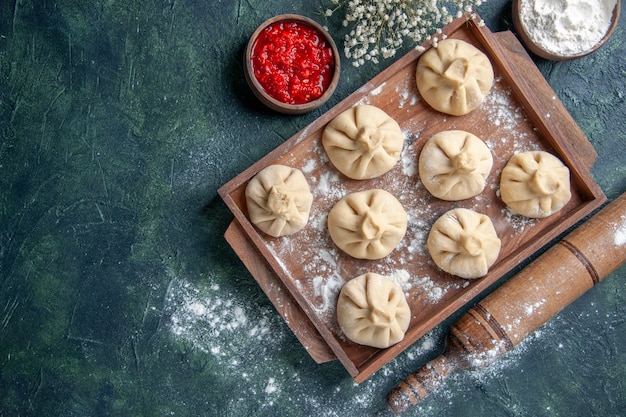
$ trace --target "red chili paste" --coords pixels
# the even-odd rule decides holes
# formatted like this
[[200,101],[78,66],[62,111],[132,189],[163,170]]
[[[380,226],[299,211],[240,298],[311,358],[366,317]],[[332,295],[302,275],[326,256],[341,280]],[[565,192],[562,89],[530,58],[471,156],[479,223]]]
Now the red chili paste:
[[253,47],[252,62],[254,71],[254,75],[266,92],[275,99],[288,104],[303,104],[319,98],[327,89],[333,76],[334,68],[334,59],[332,50],[323,35],[313,27],[302,23],[294,22],[278,22],[270,25],[260,33]]

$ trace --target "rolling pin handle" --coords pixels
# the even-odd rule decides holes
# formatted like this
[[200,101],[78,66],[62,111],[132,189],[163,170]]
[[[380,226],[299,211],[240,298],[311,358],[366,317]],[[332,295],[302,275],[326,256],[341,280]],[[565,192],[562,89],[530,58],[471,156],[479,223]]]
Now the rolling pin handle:
[[456,354],[448,349],[445,353],[427,363],[415,372],[409,376],[388,393],[387,399],[387,403],[392,412],[396,414],[401,414],[407,411],[440,387],[449,376],[459,368],[459,364],[455,359]]

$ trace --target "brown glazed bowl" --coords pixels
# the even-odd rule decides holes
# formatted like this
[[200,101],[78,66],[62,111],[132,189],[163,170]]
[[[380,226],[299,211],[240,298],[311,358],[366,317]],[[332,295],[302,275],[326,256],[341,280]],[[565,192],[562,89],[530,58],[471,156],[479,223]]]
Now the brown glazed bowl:
[[[245,49],[244,64],[244,75],[249,86],[256,97],[265,105],[275,111],[287,114],[300,114],[309,112],[320,107],[331,97],[334,92],[339,80],[340,70],[340,57],[335,43],[329,33],[319,24],[313,20],[303,16],[292,14],[285,14],[276,16],[267,20],[260,25],[251,36]],[[327,45],[331,48],[334,60],[334,70],[329,84],[320,97],[301,104],[294,104],[283,102],[269,95],[255,75],[253,63],[253,53],[255,45],[260,33],[269,26],[279,22],[295,22],[312,28],[318,32],[324,39]]]
[[546,50],[532,40],[527,31],[523,23],[521,5],[521,0],[513,0],[512,5],[512,15],[513,25],[517,34],[529,51],[542,58],[555,61],[564,61],[583,57],[594,52],[604,45],[613,33],[618,23],[620,12],[620,0],[617,0],[612,17],[611,24],[603,38],[591,48],[576,54],[566,55],[560,55]]

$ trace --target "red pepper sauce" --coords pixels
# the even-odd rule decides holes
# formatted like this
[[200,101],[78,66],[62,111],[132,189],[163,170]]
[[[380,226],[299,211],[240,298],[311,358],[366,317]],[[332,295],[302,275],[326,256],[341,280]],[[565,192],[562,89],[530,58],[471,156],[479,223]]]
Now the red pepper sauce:
[[268,26],[259,35],[253,47],[252,62],[254,71],[254,75],[266,92],[272,97],[279,101],[290,104],[303,104],[319,98],[327,89],[333,76],[334,68],[334,59],[332,50],[322,34],[311,26],[298,22],[278,22]]

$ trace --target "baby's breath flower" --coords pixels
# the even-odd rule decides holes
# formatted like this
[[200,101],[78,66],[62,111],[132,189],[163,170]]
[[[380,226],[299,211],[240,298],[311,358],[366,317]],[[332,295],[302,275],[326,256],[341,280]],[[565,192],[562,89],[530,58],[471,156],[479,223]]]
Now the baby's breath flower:
[[426,40],[431,40],[431,36],[435,33],[439,36],[432,38],[432,42],[435,47],[440,40],[446,39],[446,35],[442,33],[441,28],[456,18],[460,18],[466,13],[472,19],[478,18],[473,8],[486,2],[488,0],[452,0],[443,5],[437,0],[322,0],[329,1],[332,6],[323,10],[322,14],[327,18],[341,10],[345,11],[342,22],[343,27],[351,27],[350,33],[344,37],[344,54],[352,63],[356,67],[364,65],[365,61],[378,63],[378,55],[384,59],[393,57],[404,45],[404,39],[416,44],[415,48],[419,50],[423,49],[420,44]]

